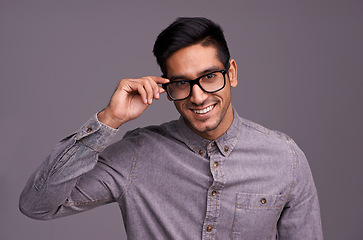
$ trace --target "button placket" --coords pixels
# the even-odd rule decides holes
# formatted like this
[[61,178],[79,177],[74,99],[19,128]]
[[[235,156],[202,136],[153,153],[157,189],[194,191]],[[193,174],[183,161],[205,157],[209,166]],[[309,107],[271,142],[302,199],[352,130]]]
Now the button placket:
[[215,191],[214,189],[211,194],[212,194],[213,197],[215,197],[217,193],[216,189]]
[[213,148],[213,142],[208,146],[208,150],[207,154],[210,155],[210,170],[212,174],[212,179],[213,181],[208,191],[207,206],[206,216],[204,222],[204,230],[203,239],[214,239],[216,229],[215,226],[217,224],[220,212],[220,192],[224,185],[224,179],[221,167],[220,168],[223,157],[220,152],[215,143]]

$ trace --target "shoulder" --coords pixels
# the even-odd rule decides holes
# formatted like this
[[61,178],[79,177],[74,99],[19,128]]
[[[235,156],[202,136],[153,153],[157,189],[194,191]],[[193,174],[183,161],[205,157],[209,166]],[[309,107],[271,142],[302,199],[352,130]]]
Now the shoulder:
[[308,165],[306,157],[304,153],[292,138],[288,135],[280,131],[272,130],[252,121],[240,117],[241,121],[241,133],[239,142],[243,146],[254,148],[267,154],[274,155],[278,155],[294,165],[295,167],[299,167],[304,166],[304,168],[308,168]]
[[248,140],[256,142],[269,142],[273,143],[274,142],[277,144],[282,144],[284,145],[290,143],[290,142],[295,144],[295,142],[286,134],[285,133],[267,128],[255,122],[240,117],[241,125],[240,123],[241,133],[241,139]]
[[177,132],[177,128],[178,128],[177,124],[177,120],[173,120],[173,121],[166,122],[162,124],[158,125],[150,125],[145,127],[139,128],[126,132],[126,133],[123,137],[123,139],[133,138],[138,137],[136,138],[149,137],[147,136],[154,137],[159,137],[173,135],[173,133]]
[[181,138],[179,134],[178,125],[178,120],[174,120],[158,125],[151,125],[134,129],[125,133],[122,139],[114,144],[116,148],[124,148],[124,146],[129,146],[134,148],[138,147],[147,148],[151,146],[154,146],[159,144],[166,145],[173,142],[182,142]]
[[293,172],[293,185],[295,189],[307,185],[314,185],[312,174],[307,158],[302,150],[292,138],[285,133],[269,129],[257,123],[241,118],[242,122],[241,136],[239,141],[241,146],[250,150],[254,150],[261,155],[268,155],[269,158],[275,159],[276,165],[277,163],[286,165]]
[[301,181],[313,182],[311,170],[306,156],[302,150],[298,145],[291,137],[284,133],[279,131],[271,130],[258,124],[248,120],[242,118],[242,124],[244,129],[242,129],[243,134],[246,136],[250,135],[250,141],[256,142],[264,146],[266,151],[271,154],[279,153],[280,157],[284,156],[283,157],[291,165],[294,172],[295,177]]
[[122,139],[110,145],[101,153],[102,157],[111,160],[118,161],[118,159],[127,159],[132,160],[137,154],[141,149],[149,149],[153,146],[160,144],[164,144],[168,142],[173,137],[169,136],[174,132],[172,130],[176,128],[176,121],[169,121],[171,122],[164,123],[160,125],[152,125],[144,127],[137,128],[129,131],[125,133]]

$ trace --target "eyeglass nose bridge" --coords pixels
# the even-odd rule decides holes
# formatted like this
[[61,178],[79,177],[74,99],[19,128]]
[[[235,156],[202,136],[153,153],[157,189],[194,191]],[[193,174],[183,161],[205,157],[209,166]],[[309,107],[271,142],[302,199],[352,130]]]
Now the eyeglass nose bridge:
[[193,89],[194,85],[200,86],[198,87],[204,92],[208,93],[208,91],[207,91],[201,86],[200,81],[200,79],[203,77],[199,77],[199,78],[193,80],[189,80],[188,82],[190,86],[190,91],[188,97],[192,94]]

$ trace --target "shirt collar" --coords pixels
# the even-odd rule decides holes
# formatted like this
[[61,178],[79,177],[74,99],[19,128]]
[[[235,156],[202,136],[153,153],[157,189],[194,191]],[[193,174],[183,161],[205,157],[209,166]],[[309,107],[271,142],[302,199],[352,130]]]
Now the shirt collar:
[[233,121],[231,125],[227,131],[214,141],[209,140],[202,137],[195,133],[187,124],[182,116],[178,119],[178,128],[179,134],[187,146],[194,152],[198,154],[202,155],[202,152],[206,152],[206,150],[209,144],[215,143],[219,150],[224,156],[228,156],[233,150],[235,146],[238,141],[240,135],[242,124],[242,120],[235,109],[233,109],[234,116]]

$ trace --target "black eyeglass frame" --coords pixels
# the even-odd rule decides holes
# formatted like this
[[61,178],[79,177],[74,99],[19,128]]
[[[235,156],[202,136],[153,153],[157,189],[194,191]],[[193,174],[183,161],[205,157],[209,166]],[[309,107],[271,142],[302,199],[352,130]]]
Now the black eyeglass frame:
[[[162,84],[162,88],[166,91],[169,97],[174,101],[179,101],[184,100],[190,97],[194,85],[197,84],[204,92],[209,93],[213,93],[217,92],[221,90],[225,87],[226,83],[226,79],[225,75],[227,74],[227,69],[220,69],[222,70],[217,70],[203,75],[193,80],[181,80],[173,81],[168,83]],[[200,79],[201,79],[206,76],[217,72],[221,72],[223,74],[224,82],[223,86],[217,90],[212,91],[208,91],[203,88],[200,83]],[[189,83],[190,87],[190,91],[186,98],[178,99],[173,98],[167,89],[167,86],[172,83],[176,83],[174,82],[185,82]]]

